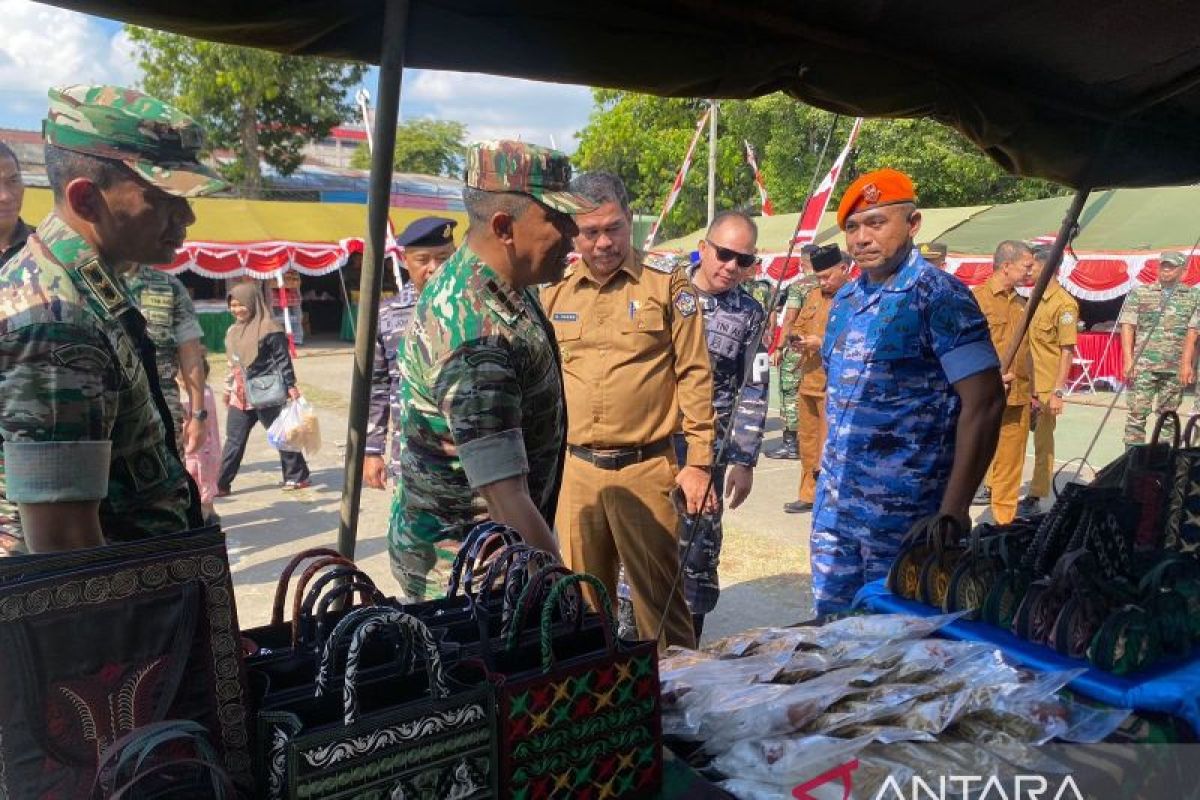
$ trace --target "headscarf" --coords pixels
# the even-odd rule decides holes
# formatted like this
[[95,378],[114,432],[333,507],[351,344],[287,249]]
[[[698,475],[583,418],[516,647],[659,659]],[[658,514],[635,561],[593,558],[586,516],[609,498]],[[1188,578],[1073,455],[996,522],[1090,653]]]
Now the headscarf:
[[260,341],[267,335],[281,330],[273,318],[257,282],[252,281],[235,284],[227,293],[227,304],[234,299],[250,310],[251,314],[245,322],[236,321],[228,328],[225,338],[226,351],[232,360],[235,355],[243,369],[247,369],[258,356]]

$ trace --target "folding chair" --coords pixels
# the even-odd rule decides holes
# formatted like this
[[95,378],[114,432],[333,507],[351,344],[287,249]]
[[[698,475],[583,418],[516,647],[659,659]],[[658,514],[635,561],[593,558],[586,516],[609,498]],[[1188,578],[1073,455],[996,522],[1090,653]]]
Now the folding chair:
[[1080,367],[1080,374],[1072,382],[1065,392],[1067,394],[1072,394],[1080,383],[1085,383],[1090,393],[1095,393],[1096,391],[1090,370],[1090,366],[1094,363],[1091,359],[1085,359],[1076,357],[1072,359],[1073,366]]

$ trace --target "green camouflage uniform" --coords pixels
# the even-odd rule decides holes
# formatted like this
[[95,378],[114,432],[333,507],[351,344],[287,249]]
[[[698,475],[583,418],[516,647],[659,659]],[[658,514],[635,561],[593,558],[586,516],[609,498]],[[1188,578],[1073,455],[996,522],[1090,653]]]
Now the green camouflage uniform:
[[[798,351],[786,346],[788,331],[783,331],[780,347],[779,375],[780,397],[780,413],[784,431],[797,432],[799,427],[798,410],[798,397],[800,382],[800,367],[803,359]],[[793,287],[788,290],[784,313],[789,310],[802,308],[807,292],[797,287]]]
[[127,289],[146,321],[146,333],[155,346],[160,387],[171,413],[177,447],[182,449],[184,418],[180,394],[176,379],[179,372],[178,348],[180,344],[200,339],[203,334],[190,296],[186,288],[177,278],[150,266],[143,265],[121,276]]
[[1169,289],[1157,284],[1134,287],[1124,306],[1117,322],[1136,326],[1133,350],[1135,355],[1142,351],[1135,364],[1124,437],[1125,444],[1139,444],[1145,441],[1147,419],[1157,398],[1156,412],[1177,410],[1182,400],[1183,388],[1179,379],[1183,348],[1188,327],[1200,308],[1200,292],[1180,282]]
[[[400,355],[400,463],[388,538],[393,570],[407,600],[441,596],[458,543],[473,526],[489,515],[478,488],[525,474],[530,496],[549,526],[553,525],[564,450],[566,417],[561,372],[554,334],[533,288],[516,290],[464,244],[427,284],[418,301]],[[586,207],[564,190],[570,179],[569,161],[556,151],[515,142],[497,142],[471,146],[467,159],[466,185],[485,191],[520,191],[563,213],[575,213]]]
[[[108,541],[121,541],[180,531],[199,522],[198,506],[163,420],[168,413],[156,383],[144,321],[124,287],[93,247],[52,212],[17,254],[0,268],[0,534],[0,551],[24,550],[17,504],[100,501],[99,520]],[[144,179],[175,196],[196,196],[224,188],[225,184],[197,161],[204,139],[195,122],[167,104],[131,90],[102,86],[78,86],[50,90],[50,108],[43,132],[50,145],[120,161]]]

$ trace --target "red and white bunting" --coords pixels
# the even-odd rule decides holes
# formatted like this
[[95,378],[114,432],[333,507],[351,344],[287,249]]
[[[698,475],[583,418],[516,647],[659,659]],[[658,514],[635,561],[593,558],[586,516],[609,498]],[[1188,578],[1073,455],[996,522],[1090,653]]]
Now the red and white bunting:
[[835,161],[830,170],[806,204],[800,220],[794,241],[797,246],[812,243],[815,239],[819,222],[827,207],[844,165],[846,159],[858,135],[864,118],[856,118],[848,139],[843,149]]
[[759,168],[756,159],[754,151],[748,140],[744,140],[744,144],[747,161],[752,171],[756,185],[760,194],[761,204],[761,213],[763,217],[773,215],[774,211],[772,202],[769,198],[767,190]]
[[643,250],[648,250],[652,248],[662,223],[674,204],[681,191],[684,181],[692,163],[696,147],[711,113],[711,106],[709,106],[700,118],[693,138],[686,153],[683,163],[677,173],[672,187],[669,193],[662,211],[652,226],[643,245]]

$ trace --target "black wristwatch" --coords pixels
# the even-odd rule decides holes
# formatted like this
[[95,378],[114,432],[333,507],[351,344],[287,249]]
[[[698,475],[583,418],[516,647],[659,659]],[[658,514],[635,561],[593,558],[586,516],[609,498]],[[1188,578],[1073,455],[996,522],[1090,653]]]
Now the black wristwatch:
[[192,414],[192,418],[201,422],[206,421],[208,417],[208,413],[206,409],[200,409]]
[[1056,389],[1058,390],[1054,390],[1053,395],[1058,398],[1062,399],[1064,396],[1064,391],[1060,389]]

